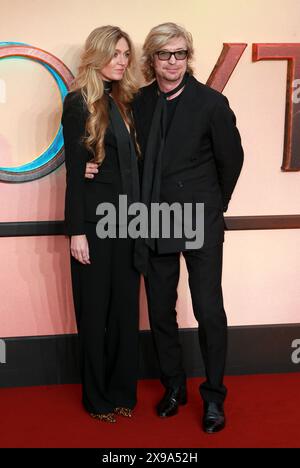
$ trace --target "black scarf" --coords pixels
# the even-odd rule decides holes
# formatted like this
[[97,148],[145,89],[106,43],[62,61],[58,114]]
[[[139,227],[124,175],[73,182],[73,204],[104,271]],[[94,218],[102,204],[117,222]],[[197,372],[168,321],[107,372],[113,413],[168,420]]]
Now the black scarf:
[[140,197],[139,177],[137,157],[134,144],[118,107],[113,99],[109,94],[112,92],[113,81],[103,81],[105,94],[108,96],[110,123],[117,142],[118,154],[121,176],[123,192],[127,197],[128,204],[139,201]]
[[[149,215],[148,226],[149,234],[151,230],[150,219],[151,203],[158,203],[160,200],[160,192],[162,172],[162,156],[165,145],[167,130],[167,98],[175,94],[184,87],[190,74],[186,73],[178,86],[170,92],[165,93],[158,89],[159,96],[156,105],[148,138],[147,145],[144,157],[144,163],[142,184],[141,201],[147,206]],[[148,247],[155,251],[155,239],[149,237],[145,239],[138,239],[136,243],[135,252],[135,258],[134,262],[137,269],[146,276],[147,272],[148,254],[149,254]]]
[[113,81],[110,81],[102,80],[104,88],[105,95],[106,94],[110,94],[112,91]]

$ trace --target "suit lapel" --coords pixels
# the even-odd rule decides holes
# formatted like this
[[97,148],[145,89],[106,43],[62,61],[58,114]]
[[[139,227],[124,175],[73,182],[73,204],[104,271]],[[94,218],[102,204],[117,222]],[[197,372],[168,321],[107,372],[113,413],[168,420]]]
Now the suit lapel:
[[141,96],[138,97],[137,101],[133,103],[133,108],[135,117],[135,121],[138,138],[138,140],[141,145],[143,154],[145,154],[146,147],[151,126],[154,111],[156,106],[157,96],[157,89],[156,80],[150,85],[141,89]]
[[113,99],[110,98],[110,122],[117,140],[118,156],[121,175],[123,190],[128,195],[129,201],[138,201],[139,197],[139,186],[138,188],[139,181],[136,157],[134,146],[131,142],[131,138],[127,129],[126,125],[116,104]]

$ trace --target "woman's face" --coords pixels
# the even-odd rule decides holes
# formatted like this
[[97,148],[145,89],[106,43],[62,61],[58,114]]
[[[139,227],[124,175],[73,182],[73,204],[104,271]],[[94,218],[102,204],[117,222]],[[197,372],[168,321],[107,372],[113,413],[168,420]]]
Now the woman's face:
[[100,72],[102,79],[110,81],[112,80],[117,81],[122,79],[129,62],[130,52],[129,46],[127,42],[123,37],[117,42],[115,50],[114,55],[110,62],[103,67]]

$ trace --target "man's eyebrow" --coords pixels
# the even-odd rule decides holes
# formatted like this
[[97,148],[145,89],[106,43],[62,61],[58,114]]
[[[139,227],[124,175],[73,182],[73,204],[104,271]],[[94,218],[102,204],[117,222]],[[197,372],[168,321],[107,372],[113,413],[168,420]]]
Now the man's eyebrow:
[[[181,48],[178,48],[174,50],[173,51],[173,52],[183,50],[187,50],[183,47],[179,47]],[[165,49],[161,49],[161,51],[166,51],[171,52],[171,50]]]

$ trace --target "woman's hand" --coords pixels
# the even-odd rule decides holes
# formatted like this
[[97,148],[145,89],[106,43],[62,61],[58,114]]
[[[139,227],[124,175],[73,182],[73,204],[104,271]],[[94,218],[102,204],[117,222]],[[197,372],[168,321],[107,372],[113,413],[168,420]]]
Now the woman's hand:
[[71,237],[71,245],[70,247],[72,256],[77,260],[82,263],[85,264],[89,264],[91,263],[89,257],[89,249],[88,242],[86,236],[87,235],[74,235],[72,236]]
[[98,172],[98,164],[90,162],[88,162],[87,164],[86,162],[85,178],[88,178],[93,179],[95,174],[99,173]]

